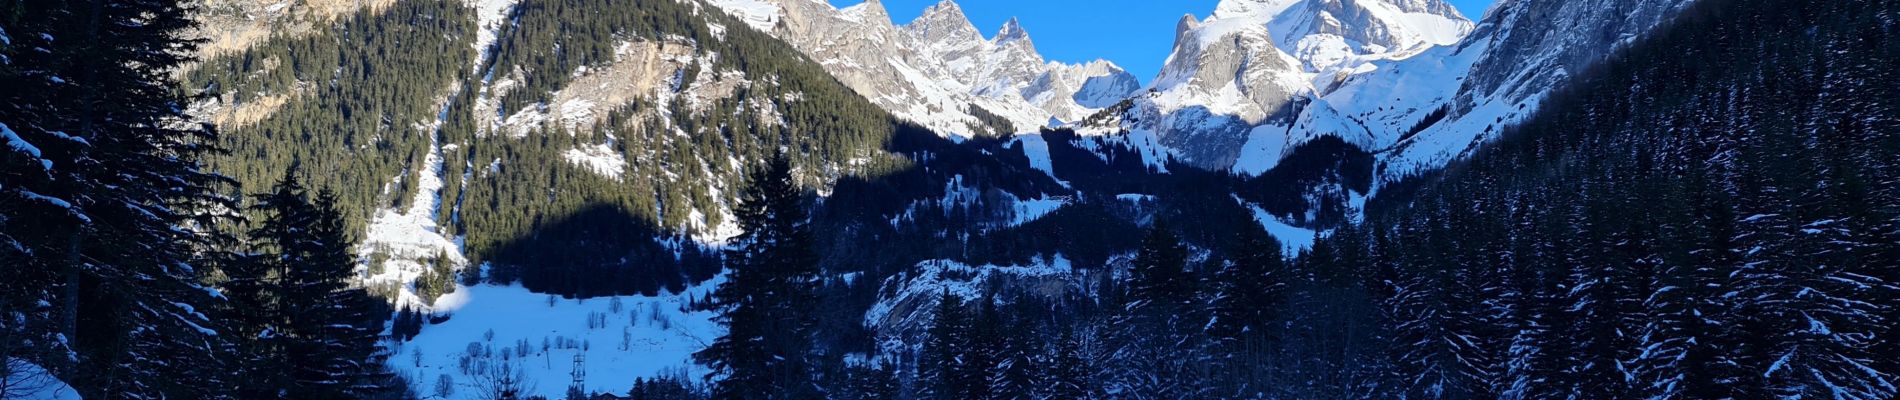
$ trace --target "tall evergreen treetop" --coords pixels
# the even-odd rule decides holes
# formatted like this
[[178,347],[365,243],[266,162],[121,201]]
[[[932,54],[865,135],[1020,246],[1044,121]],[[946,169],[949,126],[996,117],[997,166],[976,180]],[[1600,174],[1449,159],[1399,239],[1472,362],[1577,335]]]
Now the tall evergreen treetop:
[[733,246],[725,255],[729,278],[718,286],[713,305],[720,310],[719,321],[729,332],[695,355],[695,359],[713,369],[709,376],[718,380],[713,397],[723,399],[799,399],[819,397],[814,375],[813,348],[815,321],[811,313],[816,301],[817,268],[803,208],[802,195],[793,179],[789,160],[782,154],[774,158],[766,168],[753,171],[734,212],[744,232],[733,240]]
[[234,200],[217,194],[229,181],[202,168],[201,158],[216,151],[214,130],[189,118],[170,74],[191,59],[199,42],[187,38],[194,26],[187,4],[174,0],[129,0],[21,1],[0,1],[0,29],[7,38],[0,52],[0,144],[0,247],[1,309],[22,311],[23,324],[8,323],[0,335],[30,341],[29,352],[4,354],[42,364],[92,398],[211,398],[224,383],[223,375],[202,373],[218,369],[228,348],[217,323],[202,313],[213,301],[197,281],[208,260],[221,260],[230,238],[212,229],[224,215],[209,211],[235,209]]

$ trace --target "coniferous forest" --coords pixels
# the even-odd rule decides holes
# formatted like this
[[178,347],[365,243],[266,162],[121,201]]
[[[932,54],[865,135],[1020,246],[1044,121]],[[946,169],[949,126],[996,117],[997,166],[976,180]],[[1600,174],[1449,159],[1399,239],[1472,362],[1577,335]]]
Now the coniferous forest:
[[[392,0],[325,17],[289,11],[271,17],[321,28],[273,33],[237,51],[201,52],[205,0],[0,0],[0,399],[532,399],[845,399],[1900,399],[1900,61],[1900,0],[1695,0],[1565,79],[1515,123],[1441,167],[1390,178],[1377,158],[1391,151],[1328,135],[1288,149],[1275,169],[1246,175],[1150,156],[1138,141],[1065,127],[1031,129],[973,103],[976,134],[957,138],[893,115],[789,43],[701,0],[521,0],[491,19],[479,5],[447,0]],[[473,316],[503,289],[545,298],[547,315],[611,303],[579,332],[530,311],[483,322]],[[625,82],[655,85],[590,113],[569,112],[581,92]],[[425,247],[374,232],[405,217],[448,247]],[[484,322],[553,331],[539,340],[450,330]],[[1459,116],[1450,104],[1402,125],[1403,141]],[[654,375],[627,372],[665,358],[681,363]],[[1294,226],[1308,238],[1262,228],[1263,218]],[[690,348],[648,351],[666,340],[690,340]],[[600,358],[593,349],[617,348],[626,358]],[[597,330],[620,342],[588,341]],[[1130,110],[1127,100],[1097,117]]]

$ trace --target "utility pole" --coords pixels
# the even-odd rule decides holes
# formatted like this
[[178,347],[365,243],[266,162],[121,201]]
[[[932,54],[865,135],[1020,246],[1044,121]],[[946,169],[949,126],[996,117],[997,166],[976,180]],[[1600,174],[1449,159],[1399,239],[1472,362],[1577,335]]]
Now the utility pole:
[[584,382],[585,378],[585,351],[575,354],[573,361],[573,368],[571,374],[572,380],[569,390],[569,398],[586,398]]

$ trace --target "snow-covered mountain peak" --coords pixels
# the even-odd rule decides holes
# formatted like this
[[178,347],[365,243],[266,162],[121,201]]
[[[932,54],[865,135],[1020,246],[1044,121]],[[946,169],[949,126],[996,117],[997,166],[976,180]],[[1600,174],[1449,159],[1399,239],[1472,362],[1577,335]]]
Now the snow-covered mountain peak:
[[1178,21],[1175,36],[1176,43],[1182,43],[1188,34],[1198,29],[1201,25],[1200,20],[1192,14],[1184,14],[1182,18]]
[[[1008,129],[1028,132],[1056,121],[1076,121],[1125,98],[1140,86],[1137,80],[1120,68],[1104,62],[1076,65],[1048,62],[1036,50],[1021,22],[1012,19],[992,38],[986,40],[955,2],[945,0],[925,10],[918,18],[900,27],[895,25],[881,2],[873,0],[840,9],[823,0],[702,0],[759,27],[770,27],[767,32],[789,43],[819,63],[848,86],[888,111],[947,135],[966,136]],[[978,115],[1001,117],[1011,123],[1002,126]]]
[[840,9],[840,15],[845,18],[852,21],[861,23],[887,26],[892,25],[891,18],[887,10],[880,0],[868,0],[859,4]]
[[905,26],[906,31],[922,42],[934,44],[938,43],[969,44],[983,40],[980,33],[958,4],[950,0],[945,0],[928,8],[917,18]]
[[1206,19],[1187,14],[1177,23],[1175,46],[1152,83],[1150,95],[1137,97],[1112,131],[1127,131],[1156,137],[1178,160],[1208,168],[1226,168],[1242,157],[1242,142],[1257,134],[1278,135],[1315,99],[1335,90],[1355,76],[1379,69],[1375,63],[1406,59],[1433,47],[1454,44],[1472,31],[1473,25],[1443,0],[1222,0]]
[[1252,19],[1261,20],[1270,19],[1280,14],[1288,8],[1305,0],[1222,0],[1216,7],[1210,19]]
[[1403,58],[1429,47],[1455,43],[1471,31],[1473,24],[1443,0],[1223,0],[1203,25],[1251,24],[1265,26],[1271,33],[1276,47],[1302,60],[1308,71],[1321,73],[1350,68],[1373,60]]
[[1018,41],[1029,41],[1029,36],[1026,30],[1021,26],[1020,22],[1017,18],[1012,17],[1001,27],[993,42],[999,45],[1003,45]]

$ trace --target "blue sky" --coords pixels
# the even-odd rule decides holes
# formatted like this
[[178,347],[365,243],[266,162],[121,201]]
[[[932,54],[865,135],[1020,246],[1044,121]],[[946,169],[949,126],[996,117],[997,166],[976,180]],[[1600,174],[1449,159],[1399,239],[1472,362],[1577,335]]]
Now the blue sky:
[[[1077,63],[1103,58],[1113,61],[1146,82],[1152,79],[1171,50],[1175,25],[1185,13],[1205,18],[1215,7],[1219,0],[957,0],[972,22],[987,37],[991,36],[1011,17],[1018,17],[1044,56],[1052,60]],[[906,24],[941,0],[882,0],[897,25]],[[1470,19],[1478,19],[1493,0],[1448,0]],[[860,4],[863,0],[828,0],[838,7]]]

